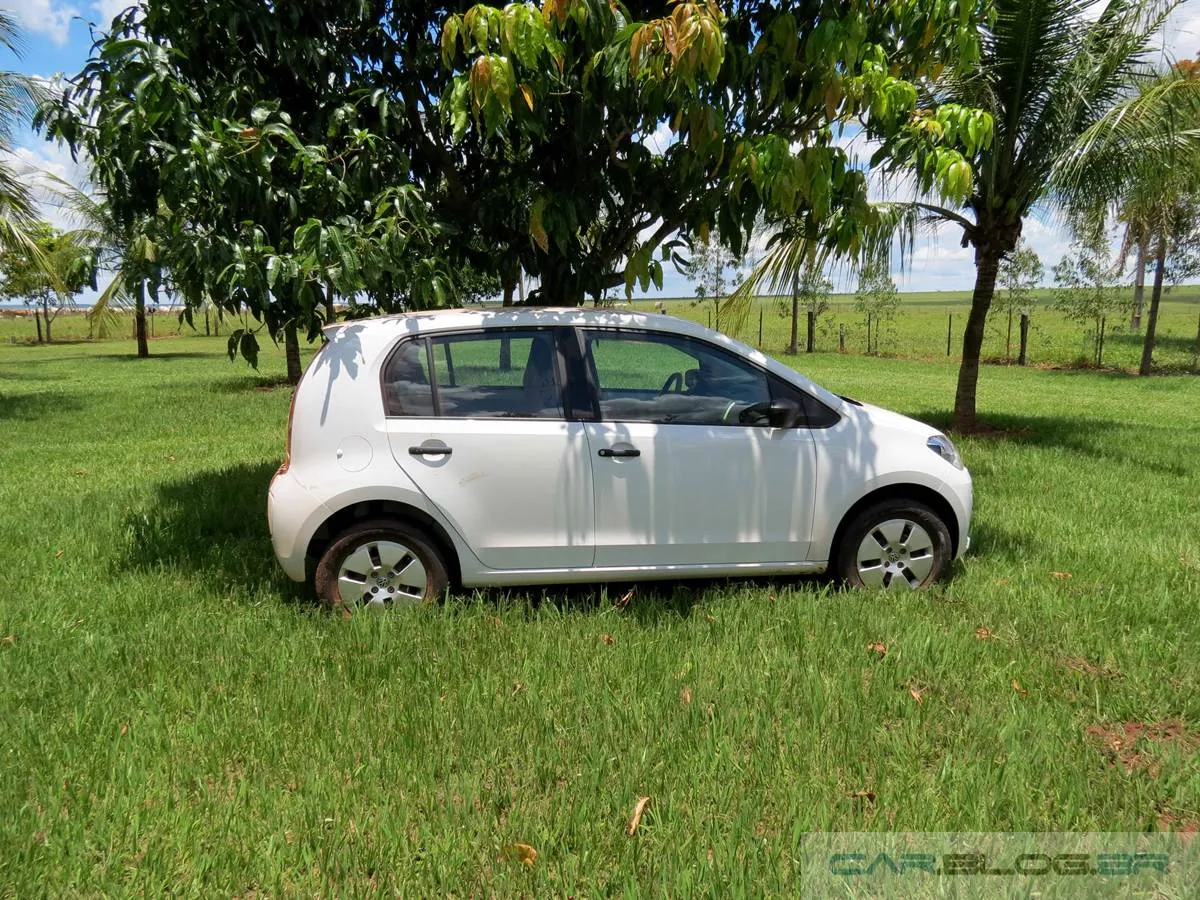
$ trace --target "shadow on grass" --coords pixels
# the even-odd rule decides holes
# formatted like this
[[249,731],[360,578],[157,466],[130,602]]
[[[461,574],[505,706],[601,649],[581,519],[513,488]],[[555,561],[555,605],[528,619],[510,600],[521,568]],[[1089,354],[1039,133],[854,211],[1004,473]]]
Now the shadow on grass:
[[532,612],[542,608],[590,612],[614,606],[625,609],[627,615],[639,622],[651,623],[664,617],[690,618],[712,592],[744,591],[777,594],[787,590],[816,591],[832,583],[824,576],[769,577],[652,580],[636,582],[592,583],[500,588],[464,589],[461,593],[464,598],[474,596],[500,607],[526,607]]
[[103,360],[109,360],[125,362],[158,363],[164,363],[181,360],[212,359],[217,358],[217,354],[200,352],[187,351],[164,353],[157,353],[152,351],[148,357],[138,357],[135,351],[127,353],[120,353],[98,354],[91,358]]
[[244,393],[249,391],[268,392],[279,390],[291,390],[293,386],[286,376],[263,376],[247,375],[218,380],[211,384],[210,390],[215,393],[231,394]]
[[160,485],[150,507],[130,516],[126,524],[131,537],[127,550],[119,564],[122,568],[148,572],[170,567],[203,582],[210,589],[244,598],[266,590],[290,600],[306,600],[304,588],[291,582],[282,572],[272,550],[265,514],[269,483],[276,466],[270,462],[199,473],[188,479]]
[[[1156,440],[1155,428],[1141,423],[1135,425],[1107,419],[1061,416],[1026,416],[1007,414],[989,414],[981,416],[976,431],[970,436],[977,439],[1001,441],[1024,446],[1067,450],[1094,459],[1119,463],[1178,477],[1192,477],[1191,467],[1155,455],[1159,447],[1170,447],[1174,438]],[[952,418],[945,410],[927,411],[912,414],[914,418],[948,431]],[[953,437],[962,436],[950,430]]]
[[57,393],[41,392],[37,393],[10,395],[0,394],[0,421],[18,420],[23,421],[30,421],[57,414],[80,409],[82,404],[72,395]]

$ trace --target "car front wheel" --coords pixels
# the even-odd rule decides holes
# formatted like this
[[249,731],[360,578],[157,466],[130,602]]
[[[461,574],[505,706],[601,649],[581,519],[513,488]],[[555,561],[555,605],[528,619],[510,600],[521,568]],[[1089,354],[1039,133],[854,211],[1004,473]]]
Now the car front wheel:
[[880,589],[921,589],[942,578],[948,569],[951,558],[951,540],[947,526],[933,510],[915,501],[892,500],[879,503],[858,514],[847,528],[840,543],[836,564],[836,574],[851,586]]
[[318,597],[327,604],[350,611],[366,608],[413,605],[437,599],[445,592],[448,582],[447,570],[439,552],[421,533],[405,523],[386,520],[376,520],[357,524],[341,534],[319,559],[315,575],[315,586]]

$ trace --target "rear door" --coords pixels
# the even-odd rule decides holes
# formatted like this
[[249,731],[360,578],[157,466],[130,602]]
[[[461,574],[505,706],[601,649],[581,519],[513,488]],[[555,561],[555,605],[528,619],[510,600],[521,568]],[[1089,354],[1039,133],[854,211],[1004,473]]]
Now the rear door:
[[813,439],[806,428],[772,429],[751,408],[771,401],[771,385],[765,372],[724,349],[701,340],[662,333],[583,329],[585,363],[591,368],[598,397],[597,421],[586,423],[594,475],[596,506],[596,567],[613,566],[733,564],[807,561],[811,539],[816,467]]
[[562,330],[548,327],[448,333],[407,339],[394,350],[382,371],[386,424],[393,457],[462,536],[482,563],[492,569],[535,569],[587,567],[594,557],[593,486],[587,439],[582,423],[568,421],[564,401],[564,371],[557,345]]

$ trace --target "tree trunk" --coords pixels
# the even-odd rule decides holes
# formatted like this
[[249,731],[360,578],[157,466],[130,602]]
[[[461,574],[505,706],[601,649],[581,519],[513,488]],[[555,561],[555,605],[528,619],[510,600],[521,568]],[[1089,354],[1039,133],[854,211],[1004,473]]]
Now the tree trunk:
[[976,405],[981,349],[985,334],[986,318],[994,297],[999,264],[1002,253],[991,246],[978,249],[976,262],[977,274],[972,300],[972,305],[964,331],[962,360],[957,385],[953,421],[953,427],[960,432],[973,430],[976,425]]
[[206,337],[211,335],[210,310],[206,304],[204,312],[205,318],[205,329]]
[[[507,337],[502,336],[500,343],[500,352],[499,367],[502,372],[512,371],[511,342]],[[513,304],[513,297],[516,286],[517,279],[504,275],[502,306],[510,308]]]
[[799,297],[793,294],[792,303],[791,328],[790,341],[787,351],[788,355],[796,355],[798,351],[798,328],[799,306]]
[[295,321],[290,321],[285,327],[285,355],[287,367],[287,379],[290,384],[295,385],[299,383],[302,374],[299,343]]
[[1131,317],[1131,331],[1140,331],[1143,310],[1146,267],[1146,240],[1144,236],[1137,244],[1137,256],[1133,305]]
[[813,353],[815,349],[815,329],[816,313],[812,308],[807,311],[807,330],[806,353]]
[[796,355],[798,351],[798,328],[799,306],[799,274],[797,270],[793,280],[793,286],[791,316],[791,327],[790,342],[787,351],[788,355]]
[[44,342],[40,311],[37,307],[34,307],[35,322],[37,330],[37,343],[40,344]]
[[1007,324],[1006,347],[1006,359],[1011,361],[1011,345],[1013,322],[1013,309],[1010,307],[1008,311]]
[[1030,325],[1030,317],[1028,313],[1022,313],[1020,319],[1020,343],[1018,363],[1021,367],[1027,365],[1027,355],[1028,337]]
[[1160,236],[1157,244],[1155,256],[1155,271],[1149,311],[1147,319],[1143,350],[1139,372],[1142,377],[1150,375],[1155,342],[1157,321],[1164,280],[1166,249],[1166,241],[1164,237]]
[[52,343],[52,335],[51,331],[52,319],[49,308],[49,300],[43,300],[43,316],[45,327],[45,343]]
[[137,293],[134,312],[135,328],[135,335],[137,346],[137,358],[148,358],[149,354],[147,338],[146,308],[145,293],[148,289],[147,283],[143,282]]

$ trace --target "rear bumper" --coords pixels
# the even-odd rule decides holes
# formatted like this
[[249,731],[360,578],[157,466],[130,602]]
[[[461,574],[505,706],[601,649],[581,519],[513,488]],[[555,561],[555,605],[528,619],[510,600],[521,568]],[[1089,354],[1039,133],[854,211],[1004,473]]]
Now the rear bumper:
[[268,492],[267,517],[274,552],[283,570],[292,581],[302,582],[306,580],[306,557],[309,542],[317,527],[331,515],[331,511],[321,502],[289,472],[274,475]]

